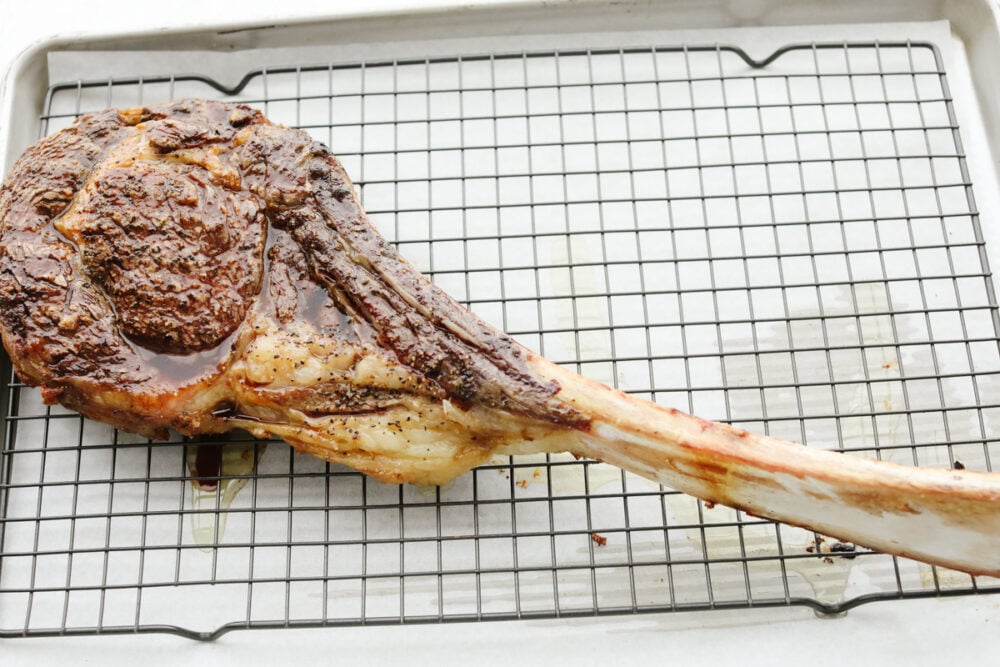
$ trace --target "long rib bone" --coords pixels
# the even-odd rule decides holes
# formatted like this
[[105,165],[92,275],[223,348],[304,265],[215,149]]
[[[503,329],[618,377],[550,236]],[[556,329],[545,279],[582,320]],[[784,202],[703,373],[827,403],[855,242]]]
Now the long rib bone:
[[[705,420],[631,396],[589,380],[525,351],[527,365],[539,378],[559,383],[556,397],[578,416],[572,425],[522,417],[479,406],[463,409],[449,401],[412,400],[374,414],[312,416],[294,424],[235,418],[231,422],[263,436],[273,432],[304,451],[358,468],[384,481],[441,484],[496,455],[568,452],[609,463],[671,488],[754,515],[796,525],[863,546],[975,574],[1000,575],[1000,480],[998,475],[961,470],[913,467],[811,448]],[[258,400],[243,398],[243,405],[260,404]]]

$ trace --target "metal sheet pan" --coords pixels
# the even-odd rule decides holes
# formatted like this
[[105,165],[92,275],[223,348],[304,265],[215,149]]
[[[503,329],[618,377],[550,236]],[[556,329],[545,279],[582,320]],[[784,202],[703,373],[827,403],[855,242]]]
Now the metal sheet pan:
[[[767,67],[733,49],[702,43],[492,52],[274,67],[251,72],[236,95],[286,124],[308,127],[340,152],[377,223],[404,253],[471,307],[551,357],[609,384],[716,418],[824,446],[927,464],[989,468],[997,333],[987,246],[945,63],[936,42],[828,42],[778,50]],[[868,598],[950,594],[994,589],[993,584],[867,553],[839,555],[826,540],[699,503],[593,463],[558,460],[500,460],[452,486],[431,492],[382,486],[270,445],[255,469],[234,468],[212,494],[191,486],[192,443],[151,444],[42,408],[36,397],[13,382],[9,384],[0,612],[12,634],[136,631],[171,626],[206,637],[219,627],[519,618],[809,602],[831,612]],[[39,118],[39,133],[53,132],[81,111],[188,95],[218,96],[227,90],[175,74],[53,82]],[[204,600],[195,616],[170,617],[179,596]],[[235,442],[229,451],[253,461],[260,444]]]

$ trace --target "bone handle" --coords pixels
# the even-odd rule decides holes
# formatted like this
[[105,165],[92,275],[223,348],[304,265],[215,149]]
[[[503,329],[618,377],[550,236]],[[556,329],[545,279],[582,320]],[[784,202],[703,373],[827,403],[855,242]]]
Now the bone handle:
[[537,373],[561,383],[559,396],[592,418],[590,429],[581,435],[575,454],[604,461],[690,495],[878,550],[976,574],[1000,576],[1000,474],[904,466],[851,455],[835,453],[746,432],[654,404],[587,380],[533,355],[530,362]]

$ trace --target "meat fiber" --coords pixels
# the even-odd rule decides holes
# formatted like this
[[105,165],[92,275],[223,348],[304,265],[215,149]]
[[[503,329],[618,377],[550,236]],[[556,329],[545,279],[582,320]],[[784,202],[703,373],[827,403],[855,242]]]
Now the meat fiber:
[[304,133],[272,124],[251,108],[187,99],[166,105],[92,113],[28,149],[11,170],[0,192],[0,332],[19,376],[45,398],[120,428],[158,438],[171,429],[190,435],[245,429],[258,436],[277,435],[301,451],[354,467],[387,483],[441,484],[498,454],[565,451],[605,461],[698,497],[869,547],[975,573],[1000,575],[1000,477],[986,473],[906,467],[813,449],[713,423],[609,389],[553,365],[474,316],[415,270],[371,226],[342,167],[329,150]]

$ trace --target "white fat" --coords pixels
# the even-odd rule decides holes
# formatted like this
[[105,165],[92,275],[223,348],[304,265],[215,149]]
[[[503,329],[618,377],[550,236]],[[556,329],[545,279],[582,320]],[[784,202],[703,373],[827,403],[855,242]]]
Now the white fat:
[[333,344],[305,343],[282,332],[273,332],[257,336],[243,355],[244,371],[247,380],[255,384],[275,387],[296,386],[311,386],[322,382],[334,380],[348,381],[347,373],[355,362],[358,351],[351,347]]
[[397,365],[388,364],[386,360],[375,354],[369,354],[358,360],[354,368],[353,375],[355,382],[362,385],[377,386],[389,389],[404,389],[413,386],[414,378],[410,372]]

